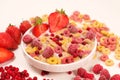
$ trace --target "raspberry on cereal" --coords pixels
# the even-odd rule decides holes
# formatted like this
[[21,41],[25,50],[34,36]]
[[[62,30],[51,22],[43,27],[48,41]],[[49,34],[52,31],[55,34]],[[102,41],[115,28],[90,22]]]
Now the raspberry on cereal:
[[23,38],[23,42],[25,43],[29,43],[32,42],[32,37],[28,34],[26,34]]
[[42,53],[42,56],[46,58],[48,58],[52,56],[53,56],[54,52],[52,48],[50,47],[46,47]]
[[87,38],[91,40],[95,38],[95,33],[91,30],[89,30],[86,34],[86,38]]
[[100,76],[103,75],[105,76],[107,80],[111,79],[110,78],[110,74],[108,70],[106,69],[102,69],[100,73]]
[[78,30],[75,26],[71,25],[70,26],[69,24],[68,29],[71,33],[75,33],[79,31]]
[[120,80],[120,74],[115,74],[109,79],[112,80]]
[[99,64],[95,64],[92,69],[92,70],[95,74],[99,74],[102,69],[103,69],[103,66]]
[[80,67],[79,69],[78,67],[77,74],[78,75],[83,78],[87,72],[84,68]]

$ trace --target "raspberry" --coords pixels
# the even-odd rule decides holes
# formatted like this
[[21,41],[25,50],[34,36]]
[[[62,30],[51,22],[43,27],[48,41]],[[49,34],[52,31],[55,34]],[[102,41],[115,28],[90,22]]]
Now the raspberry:
[[38,38],[34,38],[36,39],[33,39],[32,44],[31,42],[32,46],[34,46],[40,48],[41,48],[42,44],[41,44],[39,39]]
[[112,80],[120,80],[120,75],[119,74],[115,74],[109,79]]
[[89,30],[86,34],[86,38],[87,38],[91,40],[95,38],[95,33],[91,30]]
[[100,72],[103,68],[104,67],[99,64],[95,64],[97,65],[94,65],[92,70],[95,74],[99,74]]
[[77,75],[81,76],[79,77],[84,77],[86,73],[87,73],[85,69],[80,67],[77,71]]
[[68,29],[71,33],[75,33],[79,31],[78,30],[75,26],[70,25],[68,28]]
[[47,58],[51,57],[54,53],[53,49],[50,47],[46,47],[43,52],[42,55],[43,57]]
[[103,75],[102,74],[99,78],[99,80],[106,80],[106,77]]
[[110,78],[110,74],[108,70],[107,69],[103,69],[102,71],[101,69],[100,76],[103,75],[105,76],[107,80],[111,79]]
[[71,55],[76,56],[77,56],[77,53],[76,53],[78,46],[78,44],[72,44],[68,47],[68,51]]
[[28,43],[32,42],[32,37],[28,34],[23,37],[23,41],[24,43]]
[[81,77],[79,76],[75,76],[73,80],[81,80]]
[[85,72],[87,73],[84,74],[84,78],[88,78],[93,80],[94,78],[94,74],[90,73]]

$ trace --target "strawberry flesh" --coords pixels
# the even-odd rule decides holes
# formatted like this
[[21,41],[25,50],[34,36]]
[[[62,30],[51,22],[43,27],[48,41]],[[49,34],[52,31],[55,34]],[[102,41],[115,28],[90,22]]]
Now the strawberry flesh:
[[14,58],[14,53],[4,48],[0,48],[0,63],[2,63],[10,60]]
[[57,11],[52,13],[51,13],[48,18],[48,22],[50,26],[50,32],[55,32],[62,29],[68,25],[69,21],[69,20],[68,16],[64,13],[63,14],[63,10],[62,12]]

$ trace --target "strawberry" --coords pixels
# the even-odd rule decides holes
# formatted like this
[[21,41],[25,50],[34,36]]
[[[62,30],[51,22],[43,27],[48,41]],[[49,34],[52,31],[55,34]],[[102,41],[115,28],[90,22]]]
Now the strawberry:
[[14,58],[14,53],[9,50],[4,48],[0,48],[0,63],[1,63],[5,62]]
[[69,18],[68,17],[65,13],[65,10],[64,12],[62,8],[61,11],[58,11],[58,10],[52,13],[48,16],[48,22],[50,26],[50,32],[55,32],[62,29],[67,26],[69,22]]
[[32,32],[34,36],[38,37],[43,33],[48,30],[49,25],[45,23],[42,23],[42,19],[41,18],[37,18],[36,20],[36,24],[33,29]]
[[24,34],[30,27],[31,29],[31,25],[32,26],[28,20],[24,20],[23,23],[22,21],[19,27],[22,34]]
[[6,32],[10,34],[11,37],[15,40],[17,44],[20,44],[21,40],[21,33],[19,29],[15,26],[13,25],[9,25],[6,30]]
[[18,46],[14,39],[7,33],[5,32],[0,32],[0,47],[3,47],[9,49],[17,49]]

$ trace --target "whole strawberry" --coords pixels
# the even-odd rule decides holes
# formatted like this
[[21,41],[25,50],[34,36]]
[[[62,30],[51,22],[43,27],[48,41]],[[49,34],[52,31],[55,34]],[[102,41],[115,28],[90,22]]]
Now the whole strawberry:
[[22,34],[24,34],[28,29],[32,27],[32,26],[28,20],[24,20],[23,23],[22,21],[19,27]]
[[48,18],[48,22],[50,26],[50,32],[55,32],[62,29],[68,25],[69,21],[69,19],[67,15],[66,15],[64,10],[62,8],[61,11],[56,10],[56,11],[50,14]]
[[10,36],[11,35],[6,32],[0,32],[0,47],[6,48],[9,49],[17,49],[18,48],[18,44],[15,42],[15,40]]
[[13,25],[9,25],[6,30],[6,32],[10,34],[10,36],[14,39],[17,44],[20,44],[21,42],[21,31],[20,31],[18,27],[17,29],[17,27]]

